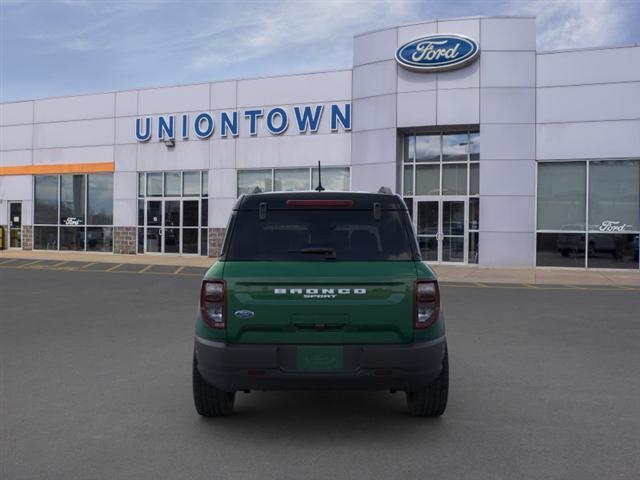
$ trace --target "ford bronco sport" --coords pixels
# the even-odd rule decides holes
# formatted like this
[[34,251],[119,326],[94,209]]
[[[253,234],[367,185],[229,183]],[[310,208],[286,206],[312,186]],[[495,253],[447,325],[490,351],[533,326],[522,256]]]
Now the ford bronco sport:
[[392,194],[339,192],[284,192],[243,195],[234,206],[219,259],[207,272],[201,286],[200,307],[197,316],[193,365],[193,391],[196,410],[202,416],[222,416],[232,412],[236,391],[263,390],[350,389],[405,391],[409,413],[419,416],[440,416],[445,411],[448,392],[448,357],[438,283],[432,270],[422,262],[408,211],[401,197]]

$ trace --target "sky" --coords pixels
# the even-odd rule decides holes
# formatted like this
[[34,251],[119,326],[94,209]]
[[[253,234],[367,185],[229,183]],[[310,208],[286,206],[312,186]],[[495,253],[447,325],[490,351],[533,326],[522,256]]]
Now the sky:
[[524,15],[537,17],[537,48],[545,50],[640,43],[640,0],[363,0],[279,1],[131,0],[0,0],[0,102],[155,86],[349,68],[352,64],[353,34],[396,25],[434,19],[483,15]]

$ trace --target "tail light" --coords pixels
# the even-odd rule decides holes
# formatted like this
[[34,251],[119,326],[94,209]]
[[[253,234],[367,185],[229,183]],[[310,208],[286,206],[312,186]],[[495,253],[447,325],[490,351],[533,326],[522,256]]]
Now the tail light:
[[200,299],[200,308],[203,320],[210,328],[224,329],[226,325],[226,289],[225,282],[221,280],[204,280],[202,283]]
[[414,325],[416,329],[424,329],[430,327],[438,318],[440,307],[440,297],[438,283],[434,280],[428,281],[417,281],[415,284],[415,308]]

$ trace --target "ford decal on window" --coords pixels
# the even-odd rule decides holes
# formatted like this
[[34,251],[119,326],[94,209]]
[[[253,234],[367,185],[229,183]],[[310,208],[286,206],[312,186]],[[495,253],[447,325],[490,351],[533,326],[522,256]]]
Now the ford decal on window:
[[436,34],[417,39],[402,45],[396,52],[396,60],[404,68],[415,71],[430,72],[444,71],[462,67],[472,62],[478,57],[480,50],[478,44],[470,38],[461,35],[451,34]]

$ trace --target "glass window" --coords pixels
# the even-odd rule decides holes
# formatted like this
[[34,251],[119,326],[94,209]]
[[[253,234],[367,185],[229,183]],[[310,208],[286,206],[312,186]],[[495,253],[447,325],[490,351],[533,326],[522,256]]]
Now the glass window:
[[208,200],[204,199],[201,202],[201,226],[207,226],[208,224]]
[[470,133],[469,145],[470,159],[472,161],[480,159],[480,133]]
[[[68,225],[72,226],[85,224],[85,199],[86,189],[85,182],[86,180],[85,175],[61,175],[60,180],[60,223],[64,225]],[[61,236],[61,248],[65,250],[65,247]]]
[[198,228],[186,228],[182,230],[182,254],[198,254]]
[[57,250],[58,246],[58,227],[54,226],[53,227],[49,226],[44,227],[42,226],[34,226],[33,231],[34,241],[34,248],[40,250]]
[[469,195],[479,195],[479,163],[471,163],[469,169],[470,167],[469,191]]
[[[309,168],[299,168],[297,169],[276,169],[274,172],[274,191],[305,191],[309,190]],[[323,174],[325,173],[325,169],[323,169]]]
[[200,172],[184,172],[183,175],[184,188],[183,192],[184,196],[200,196],[201,193],[200,190],[201,183]]
[[440,165],[416,165],[416,187],[415,185],[416,195],[440,195],[440,190],[439,184],[440,182]]
[[415,156],[416,162],[440,162],[441,144],[441,137],[438,133],[437,135],[416,135]]
[[144,253],[144,228],[138,228],[137,231],[137,252],[140,254]]
[[138,196],[143,197],[145,196],[145,173],[141,172],[143,173],[138,173]]
[[87,227],[86,240],[86,247],[87,251],[104,252],[111,252],[113,249],[113,228],[109,227]]
[[162,173],[146,173],[146,196],[162,196]]
[[[322,168],[322,184],[325,189],[336,191],[348,191],[350,188],[350,169],[347,167],[328,167],[326,168]],[[311,189],[315,189],[318,184],[318,176],[317,167],[312,169],[312,182]]]
[[468,247],[468,263],[473,264],[478,264],[478,257],[479,247],[478,249],[479,241],[479,232],[470,232],[468,242],[469,242]]
[[183,203],[183,226],[189,227],[193,226],[198,227],[198,200],[185,200]]
[[404,172],[403,191],[404,195],[408,195],[409,196],[413,195],[413,165],[404,165]]
[[256,188],[258,188],[263,192],[268,192],[272,191],[272,172],[269,168],[268,170],[242,170],[238,171],[238,195],[253,193]]
[[[34,211],[34,224],[58,224],[58,175],[46,175],[44,176],[35,176]],[[40,230],[44,232],[49,232],[46,230]]]
[[88,174],[87,213],[87,223],[91,225],[113,225],[113,174]]
[[409,163],[413,163],[415,156],[415,135],[406,135],[404,138],[404,162]]
[[208,196],[208,172],[203,170],[202,175],[202,196],[204,197]]
[[442,170],[442,191],[443,195],[467,195],[467,164],[453,164],[451,165],[443,165]]
[[138,225],[143,227],[144,223],[144,207],[145,201],[139,198],[138,203]]
[[[168,200],[164,202],[164,226],[180,227],[180,201],[176,200]],[[197,206],[196,208],[196,220],[197,218]]]
[[419,248],[421,255],[423,261],[438,261],[438,239],[434,236],[429,237],[418,237]]
[[208,233],[206,228],[202,228],[201,230],[200,228],[200,255],[207,256],[208,254]]
[[538,163],[538,179],[537,220],[538,230],[585,230],[586,198],[586,166],[584,162],[564,162],[560,163]]
[[469,198],[469,224],[468,226],[469,230],[479,230],[479,198]]
[[590,233],[588,237],[588,267],[594,268],[633,269],[638,269],[639,265],[639,256],[638,234],[614,234]]
[[166,172],[164,178],[165,182],[164,189],[164,196],[181,196],[181,172]]
[[585,267],[585,234],[579,233],[537,233],[536,262],[538,266],[578,267]]
[[443,156],[443,161],[467,161],[468,147],[469,140],[468,138],[468,134],[464,133],[465,134],[444,134],[442,142]]
[[594,230],[609,233],[640,230],[640,160],[632,161],[591,161],[589,167],[589,230]]
[[60,228],[60,250],[81,251],[85,249],[85,227],[70,227],[64,226]]

